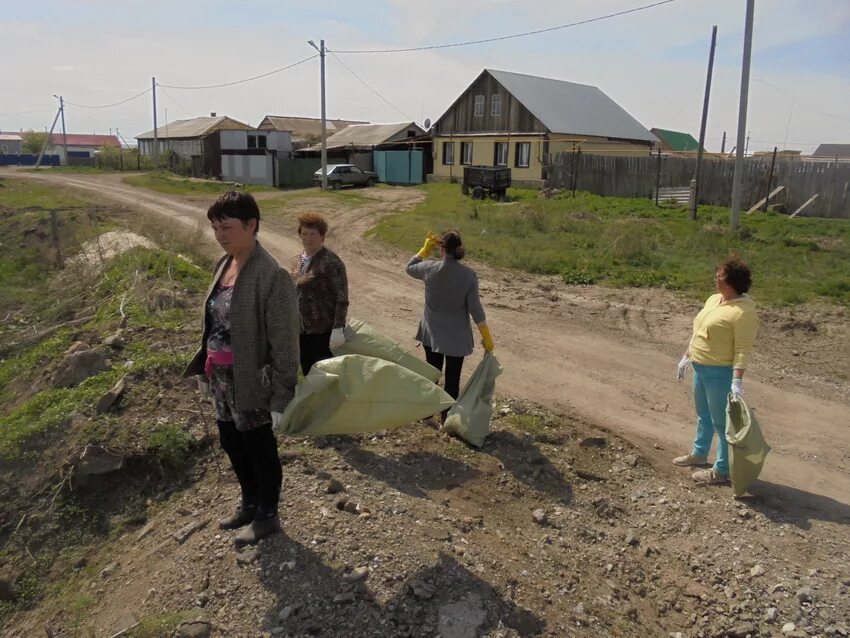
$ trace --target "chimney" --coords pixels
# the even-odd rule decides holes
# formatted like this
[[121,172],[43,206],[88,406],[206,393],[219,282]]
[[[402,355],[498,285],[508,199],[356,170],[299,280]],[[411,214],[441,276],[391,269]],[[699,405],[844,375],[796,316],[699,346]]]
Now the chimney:
[[210,115],[210,117],[216,117],[216,113],[215,112],[211,112]]

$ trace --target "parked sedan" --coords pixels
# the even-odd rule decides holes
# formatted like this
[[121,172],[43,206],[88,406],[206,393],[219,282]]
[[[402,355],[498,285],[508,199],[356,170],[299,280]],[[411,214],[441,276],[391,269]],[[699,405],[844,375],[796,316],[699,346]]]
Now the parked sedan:
[[[329,188],[338,189],[344,186],[353,185],[372,186],[377,182],[378,177],[376,173],[362,170],[356,166],[351,164],[332,164],[327,166],[327,180]],[[321,168],[314,173],[314,184],[321,187],[322,175]]]

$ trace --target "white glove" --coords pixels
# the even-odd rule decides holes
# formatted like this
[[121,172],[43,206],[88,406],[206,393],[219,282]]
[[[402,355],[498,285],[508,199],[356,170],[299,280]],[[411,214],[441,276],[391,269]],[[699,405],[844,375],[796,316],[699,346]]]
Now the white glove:
[[732,401],[737,401],[743,397],[742,378],[733,378],[730,392]]
[[278,412],[271,412],[272,422],[273,428],[277,428],[282,422],[283,418],[283,414]]
[[214,398],[209,381],[205,380],[205,377],[199,375],[197,378],[198,385],[198,389],[201,399],[207,401],[214,402]]
[[683,379],[687,368],[690,362],[688,355],[683,355],[678,364],[677,369],[677,376],[676,378],[679,382]]
[[329,342],[329,346],[332,351],[344,345],[345,343],[344,328],[336,328],[332,330]]

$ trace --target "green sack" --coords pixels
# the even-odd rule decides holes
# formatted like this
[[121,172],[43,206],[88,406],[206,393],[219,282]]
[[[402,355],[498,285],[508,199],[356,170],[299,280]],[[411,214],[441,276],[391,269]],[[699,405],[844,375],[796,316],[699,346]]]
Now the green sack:
[[430,380],[397,364],[377,358],[358,355],[345,355],[317,362],[296,389],[294,398],[284,411],[282,421],[275,430],[281,434],[300,436],[339,435],[357,433],[368,433],[401,426],[410,422],[438,413],[454,404],[454,400]]
[[401,345],[376,331],[373,327],[366,323],[352,318],[344,329],[346,341],[344,345],[333,350],[333,355],[357,354],[387,360],[413,371],[435,383],[440,378],[441,372],[423,360],[406,351]]
[[449,411],[445,422],[443,426],[443,430],[456,435],[478,448],[482,447],[490,429],[490,423],[492,412],[492,398],[494,393],[496,378],[504,371],[492,352],[485,352],[484,357],[468,381],[454,406]]
[[738,497],[743,495],[758,477],[770,448],[764,439],[761,430],[754,414],[742,398],[732,402],[731,395],[727,398],[726,413],[726,424],[725,435],[729,448],[730,473],[734,496]]

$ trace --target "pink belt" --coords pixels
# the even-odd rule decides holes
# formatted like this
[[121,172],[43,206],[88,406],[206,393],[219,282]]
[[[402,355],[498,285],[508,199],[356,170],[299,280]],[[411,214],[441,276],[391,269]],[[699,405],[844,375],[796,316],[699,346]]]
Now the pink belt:
[[234,365],[234,357],[232,351],[222,351],[208,350],[204,370],[208,379],[212,379],[212,369],[214,365]]

